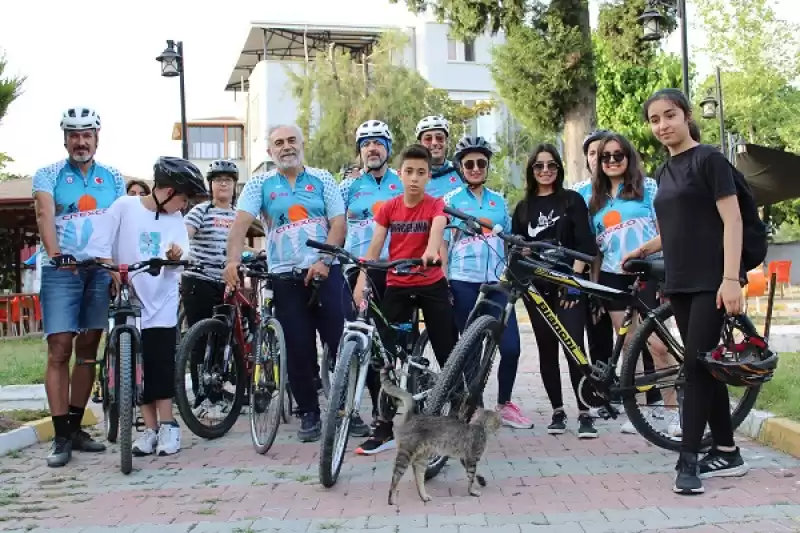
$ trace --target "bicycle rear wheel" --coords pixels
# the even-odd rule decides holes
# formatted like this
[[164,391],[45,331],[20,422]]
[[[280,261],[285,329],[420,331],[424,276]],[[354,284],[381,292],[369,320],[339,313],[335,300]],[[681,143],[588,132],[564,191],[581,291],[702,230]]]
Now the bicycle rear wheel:
[[260,346],[261,352],[260,361],[255,361],[252,374],[250,421],[251,435],[255,449],[260,454],[265,454],[271,447],[274,442],[284,411],[283,405],[286,393],[287,377],[286,347],[283,329],[276,319],[270,317],[257,334],[254,344]]
[[[627,349],[620,374],[620,384],[624,389],[651,382],[646,375],[638,372],[639,362],[647,345],[647,341],[653,333],[666,345],[670,353],[678,364],[669,369],[656,370],[661,376],[672,372],[673,376],[669,382],[658,387],[664,390],[671,388],[667,385],[677,380],[684,381],[683,358],[684,356],[679,335],[665,330],[665,324],[674,315],[668,302],[653,311],[639,326],[635,332]],[[659,447],[673,451],[680,451],[681,437],[671,435],[664,431],[655,420],[649,407],[640,405],[636,395],[629,395],[623,399],[623,406],[632,425],[646,440]],[[741,425],[753,407],[760,391],[760,387],[746,388],[736,403],[732,403],[731,419],[734,430]],[[745,317],[740,321],[742,326],[741,332],[747,335],[759,334],[751,321]],[[701,442],[701,448],[705,448],[714,444],[710,432],[706,432]],[[675,385],[676,396],[681,399],[684,385]],[[673,347],[681,348],[678,354]],[[672,343],[666,336],[672,336]]]
[[349,436],[349,426],[356,398],[356,394],[361,393],[356,388],[360,367],[360,354],[362,349],[357,340],[353,339],[346,340],[338,357],[332,382],[328,405],[323,422],[320,452],[319,474],[322,485],[327,488],[332,487],[337,481],[343,462]]
[[119,411],[119,440],[121,472],[128,475],[132,469],[132,440],[134,397],[134,384],[132,342],[130,333],[122,332],[119,336],[119,346],[117,352],[119,375],[117,394],[116,398]]
[[[190,328],[180,345],[175,378],[175,398],[181,417],[190,431],[201,438],[216,439],[226,434],[238,419],[244,402],[245,390],[248,384],[243,357],[236,344],[231,345],[230,368],[223,368],[224,362],[225,341],[229,333],[227,325],[219,319],[212,318],[199,321]],[[188,399],[186,382],[187,368],[191,369],[193,351],[198,344],[209,350],[197,371],[198,384],[195,393],[201,401],[201,405],[194,405]],[[221,421],[207,425],[200,420],[202,404],[207,401],[215,411],[222,411],[223,416]],[[229,396],[232,396],[232,402],[228,405]]]

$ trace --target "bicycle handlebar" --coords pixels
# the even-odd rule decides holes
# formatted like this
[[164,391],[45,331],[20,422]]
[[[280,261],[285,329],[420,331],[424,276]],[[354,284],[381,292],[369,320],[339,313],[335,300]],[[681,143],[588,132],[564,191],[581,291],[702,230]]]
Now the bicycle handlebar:
[[499,224],[493,225],[480,220],[478,218],[453,208],[445,206],[443,211],[452,217],[462,220],[467,224],[467,231],[478,233],[482,233],[482,228],[489,230],[494,235],[511,245],[532,250],[545,250],[560,253],[575,260],[590,263],[594,261],[594,257],[568,248],[541,241],[528,241],[516,235],[507,234]]
[[155,257],[153,258],[128,265],[118,265],[110,263],[101,262],[94,258],[80,261],[73,265],[79,268],[84,268],[97,266],[110,271],[119,272],[121,267],[127,267],[127,272],[135,272],[151,268],[159,268],[167,266],[181,266],[185,267],[196,266],[190,260],[172,260]]
[[[355,265],[362,268],[378,270],[393,270],[397,274],[413,274],[417,272],[408,272],[411,267],[423,266],[422,258],[400,259],[392,261],[373,261],[361,259],[357,257],[341,247],[309,239],[305,242],[308,247],[319,250],[324,253],[335,256],[343,262]],[[440,266],[442,261],[436,261],[427,266]]]

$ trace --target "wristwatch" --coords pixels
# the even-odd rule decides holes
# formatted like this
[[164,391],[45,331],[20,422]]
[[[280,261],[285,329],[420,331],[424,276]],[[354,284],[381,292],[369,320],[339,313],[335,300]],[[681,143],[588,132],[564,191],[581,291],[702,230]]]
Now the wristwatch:
[[334,258],[331,256],[323,254],[319,254],[318,257],[318,261],[323,263],[325,266],[330,267],[333,262]]

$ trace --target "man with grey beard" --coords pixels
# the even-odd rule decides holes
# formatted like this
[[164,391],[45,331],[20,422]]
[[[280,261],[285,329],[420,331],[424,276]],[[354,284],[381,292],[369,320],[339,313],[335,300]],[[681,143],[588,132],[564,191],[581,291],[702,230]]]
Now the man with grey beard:
[[[301,420],[298,438],[304,442],[317,441],[321,433],[320,411],[315,383],[317,372],[316,331],[320,333],[321,341],[331,347],[339,346],[344,320],[341,299],[344,282],[340,265],[305,244],[308,238],[337,246],[344,244],[346,230],[343,201],[338,186],[328,171],[304,166],[304,135],[296,125],[280,125],[270,129],[268,152],[277,167],[264,174],[253,176],[245,185],[237,206],[237,215],[228,238],[227,261],[223,276],[228,286],[235,287],[239,284],[238,271],[247,230],[256,217],[261,217],[265,229],[268,270],[276,274],[302,271],[302,280],[274,280],[275,316],[285,327],[289,381]],[[312,296],[311,279],[323,280],[318,290],[319,305],[308,307]]]
[[42,265],[40,294],[44,335],[47,341],[48,357],[44,382],[56,436],[46,463],[52,467],[64,466],[70,461],[73,449],[89,452],[103,452],[106,446],[94,440],[80,426],[95,376],[95,364],[74,365],[70,381],[69,364],[74,348],[77,358],[89,361],[95,360],[101,335],[107,323],[111,276],[100,268],[76,270],[68,266],[76,261],[90,258],[95,234],[103,214],[116,199],[126,194],[125,180],[118,170],[94,161],[101,124],[99,115],[91,108],[73,107],[63,113],[61,124],[68,158],[35,172],[32,186],[41,243]]

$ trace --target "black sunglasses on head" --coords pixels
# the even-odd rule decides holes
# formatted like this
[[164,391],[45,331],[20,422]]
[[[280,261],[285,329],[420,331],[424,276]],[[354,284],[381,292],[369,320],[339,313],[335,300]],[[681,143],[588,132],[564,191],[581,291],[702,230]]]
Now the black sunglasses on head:
[[477,165],[477,168],[483,170],[488,167],[488,160],[484,159],[477,160],[473,160],[463,161],[462,166],[467,170],[473,170]]
[[612,161],[619,163],[625,160],[626,156],[623,152],[615,152],[611,153],[607,152],[603,152],[600,156],[601,163],[608,163]]
[[533,164],[532,166],[535,172],[542,172],[545,168],[552,172],[556,172],[560,168],[558,164],[554,161],[549,161],[551,162],[545,163],[538,162]]

